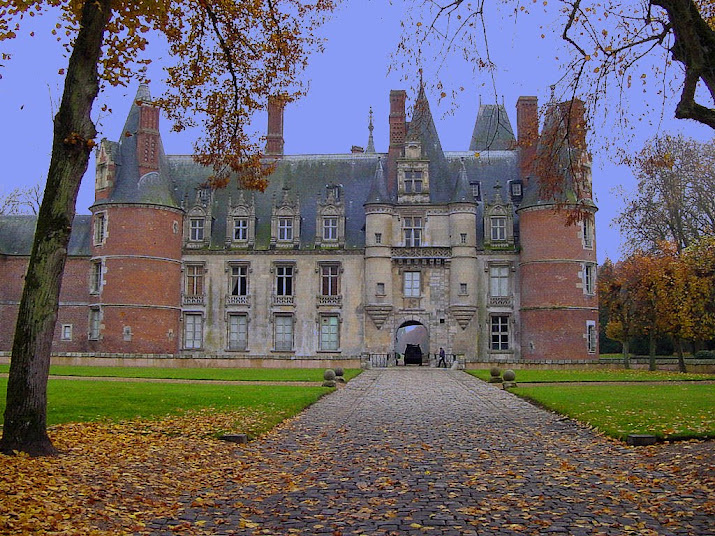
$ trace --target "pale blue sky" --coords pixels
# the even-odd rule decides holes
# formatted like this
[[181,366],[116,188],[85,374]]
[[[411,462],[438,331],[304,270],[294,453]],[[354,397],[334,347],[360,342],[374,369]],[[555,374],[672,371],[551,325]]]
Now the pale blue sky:
[[[287,154],[349,152],[352,145],[366,146],[368,109],[373,107],[375,122],[375,145],[378,152],[387,151],[388,94],[391,89],[408,89],[408,98],[413,99],[414,73],[395,64],[389,76],[390,56],[398,44],[403,2],[382,0],[345,1],[322,31],[327,40],[324,53],[313,57],[305,77],[311,82],[307,97],[288,106],[285,113],[285,150]],[[533,14],[531,19],[523,17],[515,24],[513,19],[489,21],[490,47],[498,69],[493,80],[485,74],[472,75],[467,65],[450,62],[438,76],[447,86],[464,88],[456,102],[438,102],[437,93],[428,89],[428,96],[444,150],[467,150],[480,100],[485,103],[503,102],[516,131],[515,102],[520,95],[537,95],[541,105],[549,100],[550,86],[560,78],[558,56],[564,59],[566,52],[558,37],[561,30],[546,19]],[[0,44],[0,52],[11,52],[13,57],[0,72],[0,115],[3,124],[0,156],[3,166],[0,193],[5,193],[17,186],[44,182],[51,146],[52,117],[61,96],[62,77],[56,73],[67,64],[60,48],[48,33],[55,21],[46,19],[32,22],[37,36]],[[631,190],[636,186],[629,169],[615,164],[610,158],[614,150],[602,147],[603,140],[623,138],[623,134],[606,125],[598,125],[593,171],[594,193],[600,210],[597,215],[598,258],[601,263],[606,256],[617,258],[620,254],[620,235],[611,223],[620,205],[611,190],[619,184]],[[137,87],[111,89],[101,96],[95,107],[101,137],[117,140]],[[666,106],[660,128],[669,132],[680,132],[703,141],[712,138],[713,131],[696,123],[671,119],[673,110]],[[191,137],[171,135],[169,122],[164,119],[161,129],[166,153],[187,154],[191,152]],[[92,161],[78,198],[77,213],[86,213],[93,200],[93,165]],[[637,150],[656,129],[644,119],[643,126],[626,135],[630,149]],[[160,94],[162,74],[158,62],[149,68],[152,94]],[[265,117],[256,120],[256,130],[263,135],[265,128]],[[104,102],[112,108],[112,115],[97,113]],[[402,81],[402,74],[412,75],[412,82]],[[434,81],[428,63],[427,82]]]

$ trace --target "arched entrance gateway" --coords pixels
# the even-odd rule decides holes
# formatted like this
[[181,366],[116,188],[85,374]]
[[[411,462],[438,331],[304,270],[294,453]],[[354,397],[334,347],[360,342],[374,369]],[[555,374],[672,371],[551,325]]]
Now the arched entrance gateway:
[[421,322],[414,320],[410,320],[401,324],[396,332],[395,339],[395,352],[399,354],[405,364],[428,364],[429,346],[429,334],[427,329]]

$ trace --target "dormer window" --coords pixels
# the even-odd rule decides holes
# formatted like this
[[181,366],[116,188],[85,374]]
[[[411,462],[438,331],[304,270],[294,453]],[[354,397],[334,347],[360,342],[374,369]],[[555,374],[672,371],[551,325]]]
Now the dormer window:
[[492,242],[507,241],[507,218],[504,216],[493,216],[490,218],[491,240]]
[[234,218],[234,226],[233,239],[236,241],[248,241],[248,218]]
[[511,197],[514,198],[521,198],[523,194],[522,185],[523,184],[519,181],[514,181],[510,183],[510,189]]
[[405,193],[409,194],[412,193],[422,193],[423,189],[423,172],[418,170],[409,170],[405,172],[404,185]]
[[323,240],[328,241],[334,241],[338,239],[338,217],[325,217],[323,220]]
[[291,217],[289,218],[279,218],[278,225],[278,241],[293,241],[293,218]]
[[204,225],[205,221],[204,218],[190,218],[190,234],[189,241],[204,241]]
[[472,182],[470,183],[471,191],[473,196],[476,201],[481,201],[481,192],[480,183],[478,182]]

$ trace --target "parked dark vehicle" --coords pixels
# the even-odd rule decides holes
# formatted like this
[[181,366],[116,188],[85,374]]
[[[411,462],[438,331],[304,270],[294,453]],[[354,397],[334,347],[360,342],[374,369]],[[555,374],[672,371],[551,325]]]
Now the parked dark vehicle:
[[405,365],[412,364],[417,364],[422,365],[422,350],[418,344],[407,344],[405,349],[404,360]]

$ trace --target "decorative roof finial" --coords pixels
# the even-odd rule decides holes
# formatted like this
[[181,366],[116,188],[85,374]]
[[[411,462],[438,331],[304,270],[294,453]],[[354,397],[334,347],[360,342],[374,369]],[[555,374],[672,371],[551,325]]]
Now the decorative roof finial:
[[373,125],[373,111],[371,106],[369,112],[369,125],[368,123],[369,136],[366,153],[375,153],[375,149],[373,135],[374,126]]

